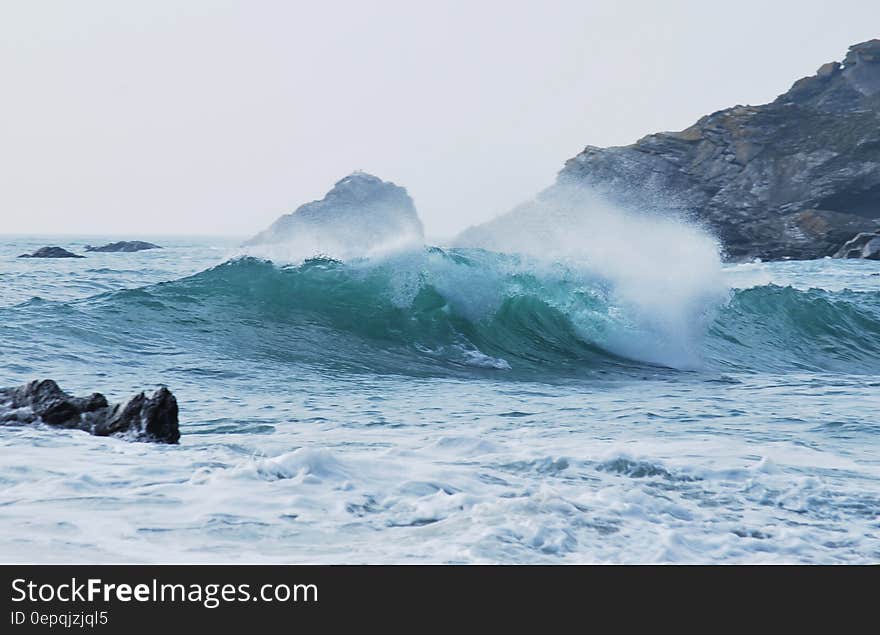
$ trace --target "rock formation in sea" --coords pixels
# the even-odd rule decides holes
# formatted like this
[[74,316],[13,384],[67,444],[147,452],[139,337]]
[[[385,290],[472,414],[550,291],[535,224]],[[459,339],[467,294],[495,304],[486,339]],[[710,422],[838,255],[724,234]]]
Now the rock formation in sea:
[[558,188],[585,188],[620,207],[684,216],[709,229],[719,239],[729,259],[809,259],[833,255],[856,234],[880,229],[880,39],[851,46],[842,63],[832,62],[821,66],[815,75],[795,82],[791,89],[766,106],[737,106],[707,115],[683,131],[651,134],[628,146],[604,148],[587,146],[583,152],[566,162],[555,183],[536,198],[551,199]]
[[121,241],[112,243],[97,247],[88,244],[84,251],[91,252],[134,252],[152,249],[159,249],[162,247],[152,243],[141,241]]
[[84,258],[84,256],[76,254],[57,246],[46,246],[48,247],[43,247],[30,254],[23,254],[17,257],[22,258]]
[[301,246],[303,250],[334,256],[345,256],[356,250],[358,254],[403,243],[423,240],[423,227],[411,198],[406,189],[363,172],[355,172],[336,183],[323,199],[305,204],[294,211],[281,217],[269,227],[246,242],[246,246],[275,245],[283,243]]
[[16,388],[0,389],[0,425],[44,424],[55,427],[83,430],[97,436],[117,436],[126,440],[175,444],[179,441],[178,408],[176,398],[167,388],[161,387],[148,397],[142,392],[121,403],[111,405],[101,393],[95,393],[87,397],[75,397],[65,392],[52,380],[37,380]]
[[834,256],[836,258],[845,258],[850,259],[854,258],[863,259],[880,260],[880,232],[874,233],[869,233],[865,232],[859,234],[842,246]]

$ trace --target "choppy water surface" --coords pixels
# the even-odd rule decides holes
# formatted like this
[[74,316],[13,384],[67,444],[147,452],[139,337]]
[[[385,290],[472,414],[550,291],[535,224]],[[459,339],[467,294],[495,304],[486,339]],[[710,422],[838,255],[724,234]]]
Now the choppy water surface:
[[727,265],[710,285],[644,291],[626,275],[474,249],[423,249],[350,264],[321,258],[285,265],[238,255],[231,240],[156,238],[166,249],[130,254],[90,254],[83,260],[18,260],[14,256],[50,243],[80,251],[90,238],[0,237],[0,386],[50,376],[72,393],[103,392],[114,400],[163,382],[175,392],[181,405],[182,437],[180,446],[138,444],[71,431],[18,427],[0,427],[0,561],[317,562],[875,562],[880,560],[880,263],[827,261]]

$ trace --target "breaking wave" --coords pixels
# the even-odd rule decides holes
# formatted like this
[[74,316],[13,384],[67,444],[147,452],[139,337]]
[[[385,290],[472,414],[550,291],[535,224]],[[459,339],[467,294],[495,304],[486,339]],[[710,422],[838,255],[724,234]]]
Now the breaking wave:
[[642,304],[613,277],[568,264],[552,263],[479,249],[426,248],[381,259],[345,263],[328,259],[310,259],[300,264],[283,266],[249,257],[235,259],[184,279],[67,303],[34,301],[12,308],[36,330],[110,349],[151,354],[173,354],[176,350],[232,358],[317,365],[337,371],[429,375],[443,374],[535,378],[586,373],[636,374],[692,370],[876,372],[880,364],[880,292],[801,290],[770,285],[732,291],[710,285],[685,296],[668,293],[669,305],[659,310],[659,294]]

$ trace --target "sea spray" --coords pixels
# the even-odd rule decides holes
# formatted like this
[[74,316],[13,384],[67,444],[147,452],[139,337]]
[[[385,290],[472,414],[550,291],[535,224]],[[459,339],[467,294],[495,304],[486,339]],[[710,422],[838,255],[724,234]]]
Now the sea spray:
[[[615,328],[608,332],[603,344],[620,355],[673,367],[687,368],[700,365],[700,341],[714,309],[726,296],[718,244],[708,233],[680,218],[651,214],[649,208],[640,213],[620,209],[593,192],[584,188],[559,186],[487,224],[465,231],[453,243],[459,246],[480,247],[497,252],[522,254],[545,266],[563,263],[570,273],[602,285],[608,290],[608,302],[616,317]],[[590,331],[588,322],[579,326]]]

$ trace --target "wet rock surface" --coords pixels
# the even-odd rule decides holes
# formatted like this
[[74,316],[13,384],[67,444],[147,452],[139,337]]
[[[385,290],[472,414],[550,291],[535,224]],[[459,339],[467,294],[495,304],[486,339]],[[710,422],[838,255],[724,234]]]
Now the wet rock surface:
[[876,233],[866,233],[859,234],[842,246],[834,255],[835,258],[880,260],[880,232]]
[[149,397],[142,392],[121,403],[111,405],[101,393],[94,393],[87,397],[76,397],[64,391],[52,380],[37,380],[16,388],[0,389],[0,425],[12,425],[43,424],[55,427],[84,430],[97,436],[118,436],[127,440],[175,444],[179,439],[178,405],[175,397],[167,388],[161,387]]

